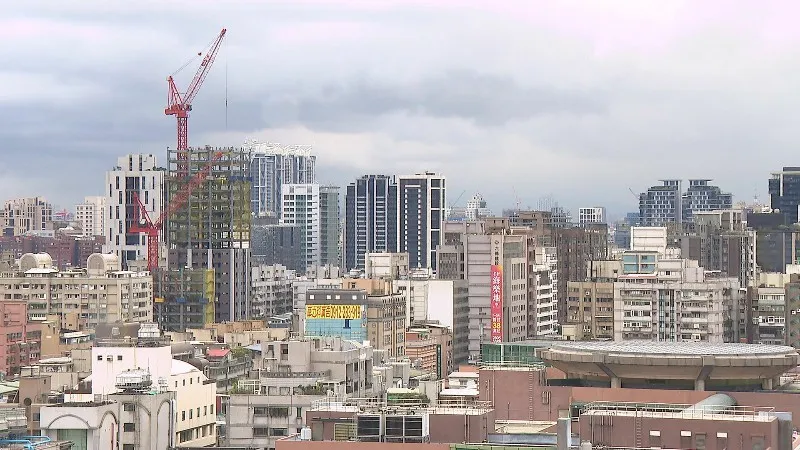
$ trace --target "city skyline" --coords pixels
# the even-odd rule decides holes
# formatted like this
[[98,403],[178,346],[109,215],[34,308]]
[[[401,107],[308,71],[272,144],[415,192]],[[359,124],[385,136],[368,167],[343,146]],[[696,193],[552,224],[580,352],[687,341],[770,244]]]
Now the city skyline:
[[[768,173],[796,163],[793,158],[794,91],[790,75],[799,62],[791,51],[800,38],[786,18],[799,6],[785,1],[759,5],[713,1],[698,6],[693,2],[625,2],[493,5],[473,0],[466,9],[455,3],[383,2],[379,5],[350,1],[283,4],[143,2],[133,9],[88,1],[73,5],[38,2],[12,5],[0,23],[15,45],[0,49],[0,57],[8,62],[0,77],[13,88],[0,97],[5,163],[0,169],[0,186],[9,198],[41,194],[59,206],[71,206],[98,191],[110,161],[129,153],[165,154],[165,147],[175,145],[174,121],[163,115],[166,76],[206,45],[223,25],[229,32],[216,64],[193,106],[189,145],[238,145],[247,138],[313,145],[319,158],[320,183],[344,186],[361,174],[436,171],[451,179],[450,192],[480,192],[494,209],[514,205],[518,196],[523,207],[551,195],[570,210],[593,204],[604,205],[612,218],[637,208],[628,191],[643,192],[655,179],[707,177],[740,200],[766,197]],[[192,73],[181,73],[176,76],[184,87]]]

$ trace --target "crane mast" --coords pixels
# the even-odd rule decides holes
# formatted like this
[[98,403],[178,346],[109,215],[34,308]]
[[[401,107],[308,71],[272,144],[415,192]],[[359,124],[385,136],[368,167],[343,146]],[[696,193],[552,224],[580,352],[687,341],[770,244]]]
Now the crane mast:
[[145,206],[135,191],[133,195],[134,215],[135,224],[128,228],[130,233],[143,233],[147,234],[148,270],[152,273],[159,266],[160,233],[164,223],[176,210],[184,206],[196,188],[206,180],[214,165],[225,153],[217,151],[210,159],[208,164],[187,183],[168,204],[158,219],[154,223],[150,217]]
[[222,29],[201,62],[189,86],[183,94],[177,87],[172,74],[167,78],[168,86],[168,93],[167,106],[165,110],[165,115],[175,115],[177,123],[177,143],[178,157],[177,174],[179,178],[188,176],[188,122],[189,114],[192,109],[192,103],[216,58],[218,52],[226,33],[226,29]]

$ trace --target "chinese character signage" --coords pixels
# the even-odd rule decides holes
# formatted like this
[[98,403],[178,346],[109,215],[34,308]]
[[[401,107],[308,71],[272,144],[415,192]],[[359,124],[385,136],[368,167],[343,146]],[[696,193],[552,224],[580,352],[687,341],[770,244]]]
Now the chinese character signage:
[[491,342],[496,343],[502,342],[503,338],[503,270],[502,265],[492,265],[490,272],[490,301],[491,323]]
[[306,319],[336,319],[353,320],[362,318],[362,305],[306,305]]

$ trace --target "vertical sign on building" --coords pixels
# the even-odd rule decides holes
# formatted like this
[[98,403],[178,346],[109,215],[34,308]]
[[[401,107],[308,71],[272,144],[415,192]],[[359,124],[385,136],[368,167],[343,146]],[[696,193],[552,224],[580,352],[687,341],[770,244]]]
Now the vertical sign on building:
[[503,270],[502,265],[492,265],[490,272],[490,301],[491,323],[491,342],[496,343],[502,342],[503,336]]

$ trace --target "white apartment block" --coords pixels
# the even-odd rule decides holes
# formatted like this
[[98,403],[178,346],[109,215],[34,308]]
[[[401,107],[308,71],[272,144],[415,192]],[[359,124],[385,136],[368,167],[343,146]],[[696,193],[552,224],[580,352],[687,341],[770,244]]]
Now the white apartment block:
[[[145,369],[149,372],[154,384],[162,387],[166,390],[175,392],[174,414],[170,414],[174,424],[174,445],[185,447],[206,447],[216,444],[216,383],[212,382],[196,367],[186,362],[173,359],[169,340],[160,337],[158,328],[153,324],[143,324],[138,336],[124,340],[122,335],[117,339],[109,339],[98,337],[92,351],[92,374],[86,379],[91,382],[92,395],[104,397],[119,392],[117,385],[117,376],[124,372],[137,369]],[[144,338],[143,331],[149,335]]]
[[107,198],[102,196],[86,196],[83,203],[76,205],[75,219],[81,227],[83,237],[105,236],[105,217],[107,212],[105,208]]
[[316,156],[311,154],[311,145],[286,145],[271,143],[250,142],[246,144],[253,151],[250,169],[252,179],[251,202],[252,211],[256,216],[273,215],[279,218],[282,211],[282,188],[284,184],[301,184],[316,183]]
[[589,224],[606,223],[607,219],[605,207],[580,207],[579,210],[579,224]]
[[[554,247],[536,247],[534,259],[535,263],[529,266],[534,284],[531,288],[534,298],[533,304],[529,304],[529,337],[554,335],[558,333],[558,276],[556,250]],[[534,320],[530,322],[530,316],[534,316]]]
[[487,206],[487,202],[480,193],[476,193],[471,199],[467,201],[465,215],[467,220],[476,220],[493,215],[491,211]]
[[614,339],[618,341],[639,339],[676,342],[695,341],[718,343],[724,342],[727,331],[726,323],[732,316],[740,301],[739,281],[734,278],[710,277],[696,261],[674,258],[664,258],[656,251],[627,251],[622,256],[620,275],[614,285]]
[[155,155],[131,154],[119,158],[115,167],[106,173],[105,193],[107,214],[105,218],[105,231],[106,243],[103,248],[105,253],[114,253],[119,257],[123,267],[127,268],[130,261],[145,261],[147,257],[147,236],[140,233],[131,234],[127,231],[135,222],[137,208],[133,193],[137,194],[152,221],[157,221],[161,214],[164,206],[164,170],[158,167]]
[[7,230],[15,236],[19,236],[32,231],[39,231],[48,229],[48,223],[53,220],[53,209],[52,204],[48,202],[42,197],[32,197],[28,198],[19,198],[6,201],[3,210],[0,211],[0,226],[2,226],[3,232]]
[[281,223],[288,225],[297,225],[300,230],[300,245],[306,267],[319,266],[321,262],[321,252],[320,243],[321,239],[320,216],[320,186],[316,184],[282,184],[282,202]]
[[87,268],[60,272],[52,263],[52,258],[47,253],[33,254],[27,253],[20,258],[19,270],[0,274],[0,299],[28,302],[28,319],[32,321],[44,321],[48,314],[60,315],[62,329],[75,330],[93,329],[99,324],[119,321],[128,322],[151,322],[153,318],[153,281],[149,272],[121,271],[115,254],[92,254],[87,260]]

